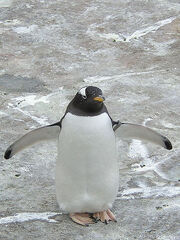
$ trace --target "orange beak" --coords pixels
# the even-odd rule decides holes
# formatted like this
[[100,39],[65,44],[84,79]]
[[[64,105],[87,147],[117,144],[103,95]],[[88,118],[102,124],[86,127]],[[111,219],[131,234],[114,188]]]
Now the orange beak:
[[94,101],[97,101],[102,102],[106,99],[104,97],[100,96],[93,98]]

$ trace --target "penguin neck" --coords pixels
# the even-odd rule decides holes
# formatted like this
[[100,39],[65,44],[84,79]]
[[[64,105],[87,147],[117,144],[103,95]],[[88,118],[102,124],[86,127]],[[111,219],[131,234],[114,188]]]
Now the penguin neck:
[[96,116],[101,114],[108,111],[107,110],[107,109],[103,102],[101,105],[102,106],[94,107],[84,107],[80,105],[76,104],[77,103],[72,100],[68,106],[66,112],[66,113],[69,112],[73,114],[73,115],[84,116]]

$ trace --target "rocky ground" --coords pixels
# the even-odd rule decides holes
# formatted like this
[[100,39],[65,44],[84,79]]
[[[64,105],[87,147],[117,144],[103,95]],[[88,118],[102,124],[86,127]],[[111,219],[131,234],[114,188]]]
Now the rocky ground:
[[[88,1],[28,0],[0,0],[0,119],[1,123],[0,132],[0,149],[1,153],[0,170],[0,240],[59,239],[88,240],[92,239],[105,240],[156,240],[180,240],[180,167],[179,163],[180,151],[180,54],[180,4],[178,0],[130,0],[126,1],[100,0]],[[68,216],[60,213],[56,200],[54,182],[54,171],[57,152],[56,143],[41,143],[28,149],[8,160],[3,159],[3,152],[12,142],[27,132],[35,128],[58,121],[62,116],[67,104],[78,89],[87,85],[94,85],[99,87],[103,90],[106,97],[106,104],[113,119],[128,122],[143,124],[165,135],[172,141],[173,150],[169,151],[150,144],[143,143],[137,140],[123,142],[117,138],[119,156],[120,188],[113,210],[117,217],[118,222],[106,225],[99,223],[86,227],[82,227],[73,223]]]

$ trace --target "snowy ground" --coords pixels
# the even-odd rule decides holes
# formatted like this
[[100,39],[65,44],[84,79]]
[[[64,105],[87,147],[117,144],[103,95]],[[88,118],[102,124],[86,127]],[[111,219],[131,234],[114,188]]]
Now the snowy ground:
[[[180,151],[180,22],[180,4],[178,0],[132,0],[126,1],[98,0],[94,1],[22,0],[0,0],[0,119],[1,123],[0,134],[0,149],[1,153],[0,170],[0,240],[43,239],[66,239],[131,240],[135,239],[142,240],[180,240],[180,167],[179,163]],[[54,172],[56,156],[56,143],[36,145],[8,160],[3,159],[3,153],[7,146],[23,134],[37,127],[56,122],[61,118],[68,103],[78,89],[87,85],[94,85],[99,87],[104,91],[107,106],[114,120],[143,124],[156,130],[168,137],[172,141],[173,150],[169,151],[150,144],[146,144],[136,140],[125,142],[117,141],[119,156],[120,188],[113,210],[117,217],[118,222],[107,225],[100,223],[84,228],[71,222],[68,216],[60,213],[56,202],[54,182]]]

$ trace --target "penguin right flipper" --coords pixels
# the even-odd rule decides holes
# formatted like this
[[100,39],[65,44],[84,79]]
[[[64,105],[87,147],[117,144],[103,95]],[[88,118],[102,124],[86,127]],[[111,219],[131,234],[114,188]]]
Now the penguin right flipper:
[[61,129],[59,124],[58,123],[56,124],[50,125],[33,130],[30,132],[21,137],[21,138],[8,147],[4,155],[4,158],[7,159],[11,158],[14,155],[18,152],[25,148],[34,144],[37,142],[41,141],[54,139],[58,139],[59,134]]
[[168,138],[147,127],[145,127],[141,125],[133,124],[129,123],[125,123],[117,122],[113,129],[114,129],[115,133],[119,138],[124,139],[136,139],[143,140],[154,143],[154,144],[159,145],[169,150],[173,149],[172,148],[172,145]]

